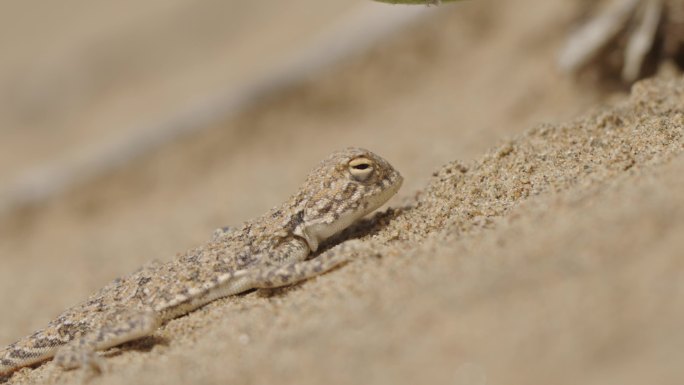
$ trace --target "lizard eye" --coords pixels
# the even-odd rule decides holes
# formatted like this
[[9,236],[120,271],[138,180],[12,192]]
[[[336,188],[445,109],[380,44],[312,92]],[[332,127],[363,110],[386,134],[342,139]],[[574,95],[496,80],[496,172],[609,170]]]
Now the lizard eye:
[[364,158],[363,157],[354,159],[349,162],[349,170],[353,178],[358,181],[364,181],[370,177],[374,170],[373,163],[370,159]]

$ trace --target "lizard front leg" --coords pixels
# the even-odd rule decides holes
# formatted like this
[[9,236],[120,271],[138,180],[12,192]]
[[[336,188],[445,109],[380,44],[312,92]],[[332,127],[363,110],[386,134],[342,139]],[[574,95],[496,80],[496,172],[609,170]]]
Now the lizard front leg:
[[313,277],[322,274],[335,268],[349,261],[355,252],[359,250],[361,242],[357,240],[351,240],[325,252],[312,259],[287,263],[281,266],[265,267],[246,272],[250,281],[250,285],[254,288],[275,288],[290,285]]
[[160,326],[161,320],[157,313],[152,310],[143,309],[129,310],[116,311],[100,328],[94,330],[83,336],[72,341],[58,350],[54,359],[58,365],[66,369],[72,369],[80,367],[87,367],[100,372],[102,368],[102,364],[97,356],[96,351],[110,348],[151,334]]

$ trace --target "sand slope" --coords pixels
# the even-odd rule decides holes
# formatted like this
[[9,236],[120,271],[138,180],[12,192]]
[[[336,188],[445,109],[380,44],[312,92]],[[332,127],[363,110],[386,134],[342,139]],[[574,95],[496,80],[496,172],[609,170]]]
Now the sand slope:
[[[453,162],[438,170],[416,200],[380,215],[358,227],[368,248],[354,263],[309,282],[265,296],[254,293],[222,300],[188,316],[172,321],[153,337],[108,354],[111,372],[98,379],[98,383],[275,383],[395,383],[480,381],[484,383],[641,383],[658,378],[658,383],[674,383],[680,371],[676,352],[684,339],[680,331],[684,305],[681,254],[684,249],[684,177],[683,136],[684,124],[684,79],[649,81],[636,85],[629,101],[567,124],[538,126],[470,163]],[[49,364],[16,374],[11,383],[69,381],[77,372],[63,373]]]
[[[270,383],[385,383],[490,384],[507,383],[602,384],[681,383],[680,359],[684,297],[682,257],[684,226],[684,78],[663,78],[635,84],[630,96],[596,106],[576,119],[566,118],[604,96],[561,80],[548,64],[562,33],[540,35],[538,31],[567,22],[562,2],[523,0],[524,5],[537,5],[532,16],[522,7],[485,1],[465,3],[381,48],[195,138],[184,140],[52,201],[0,221],[0,298],[3,310],[0,344],[43,325],[49,318],[115,276],[132,271],[144,261],[172,254],[208,238],[211,228],[259,214],[294,188],[311,164],[333,148],[354,144],[373,148],[392,162],[408,177],[405,187],[388,209],[343,236],[362,236],[367,249],[352,263],[326,275],[265,296],[255,293],[221,300],[164,326],[153,337],[107,352],[108,371],[92,384]],[[64,372],[48,362],[34,369],[23,369],[4,381],[10,384],[74,383],[80,380],[80,371]]]

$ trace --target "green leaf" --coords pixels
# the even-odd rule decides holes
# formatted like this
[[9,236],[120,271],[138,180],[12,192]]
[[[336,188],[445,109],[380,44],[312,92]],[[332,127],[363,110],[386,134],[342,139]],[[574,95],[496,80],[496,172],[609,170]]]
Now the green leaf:
[[446,3],[460,1],[462,0],[376,0],[374,1],[393,4],[411,4],[434,5],[438,5],[441,3]]

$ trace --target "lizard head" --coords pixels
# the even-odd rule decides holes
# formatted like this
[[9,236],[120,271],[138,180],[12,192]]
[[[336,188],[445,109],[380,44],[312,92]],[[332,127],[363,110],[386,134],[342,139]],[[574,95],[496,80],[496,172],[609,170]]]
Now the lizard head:
[[299,217],[293,231],[294,235],[302,237],[307,243],[312,251],[316,250],[321,242],[351,225],[352,223],[378,208],[398,191],[403,181],[402,176],[383,158],[367,150],[359,148],[348,148],[333,153],[309,174],[303,187],[295,197]]

